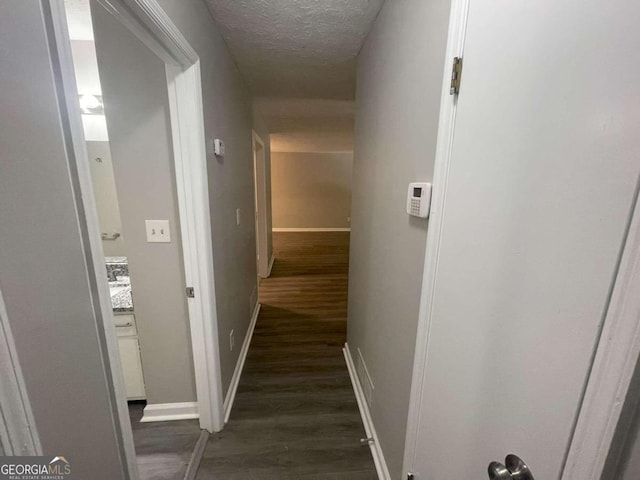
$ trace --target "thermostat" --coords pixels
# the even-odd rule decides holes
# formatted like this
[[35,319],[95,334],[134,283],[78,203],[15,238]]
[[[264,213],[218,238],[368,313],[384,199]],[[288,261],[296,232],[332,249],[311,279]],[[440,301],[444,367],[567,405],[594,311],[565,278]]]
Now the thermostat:
[[410,215],[422,218],[428,218],[429,213],[431,194],[431,183],[417,183],[410,183],[408,188],[407,199],[407,213]]

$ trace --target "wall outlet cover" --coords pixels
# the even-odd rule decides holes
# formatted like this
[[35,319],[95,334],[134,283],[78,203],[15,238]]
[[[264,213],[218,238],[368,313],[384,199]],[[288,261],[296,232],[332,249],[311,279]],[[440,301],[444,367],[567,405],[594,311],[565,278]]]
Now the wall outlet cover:
[[170,229],[169,220],[145,220],[145,226],[146,232],[147,242],[154,243],[170,243],[171,241]]

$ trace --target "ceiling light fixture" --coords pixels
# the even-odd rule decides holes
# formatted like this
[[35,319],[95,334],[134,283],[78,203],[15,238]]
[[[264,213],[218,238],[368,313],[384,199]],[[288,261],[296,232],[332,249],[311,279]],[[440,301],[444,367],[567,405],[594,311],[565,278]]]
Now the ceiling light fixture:
[[88,95],[80,95],[79,98],[80,107],[83,114],[92,115],[104,115],[104,108],[102,98],[102,96],[96,95]]

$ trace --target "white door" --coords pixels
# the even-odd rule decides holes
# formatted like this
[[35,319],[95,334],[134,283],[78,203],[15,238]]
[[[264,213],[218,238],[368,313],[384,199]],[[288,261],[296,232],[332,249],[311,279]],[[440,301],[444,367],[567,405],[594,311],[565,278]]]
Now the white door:
[[640,63],[638,59],[640,3],[628,1],[541,0],[523,3],[503,0],[491,2],[471,1],[464,47],[464,61],[442,221],[439,253],[433,289],[427,351],[419,414],[409,420],[417,430],[414,444],[408,441],[405,467],[419,480],[486,479],[489,461],[503,461],[508,453],[519,455],[530,467],[537,480],[560,478],[608,299],[640,169]]

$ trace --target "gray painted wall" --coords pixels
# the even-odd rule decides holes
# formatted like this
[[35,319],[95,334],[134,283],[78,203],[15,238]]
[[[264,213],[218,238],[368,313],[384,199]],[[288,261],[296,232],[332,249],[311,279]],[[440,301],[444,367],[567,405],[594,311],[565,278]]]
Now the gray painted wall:
[[[158,0],[161,5],[200,56],[202,75],[204,122],[206,138],[222,138],[225,142],[226,154],[223,160],[210,156],[208,173],[219,330],[222,380],[225,393],[228,388],[241,348],[229,351],[229,332],[234,329],[237,347],[241,345],[248,327],[253,307],[250,303],[250,298],[257,285],[255,242],[252,141],[251,137],[252,117],[250,94],[207,7],[202,0]],[[236,225],[236,208],[241,208],[243,221],[240,226]]]
[[351,193],[353,158],[353,153],[287,153],[273,152],[272,157],[272,178],[273,222],[275,228],[348,228],[351,205]]
[[[116,186],[131,278],[135,312],[148,403],[153,404],[196,401],[196,396],[185,284],[173,159],[166,78],[164,63],[102,7],[96,6],[93,10],[94,33]],[[150,243],[146,241],[145,219],[169,219],[171,234],[171,243]]]
[[91,278],[84,247],[86,229],[77,212],[78,190],[71,180],[76,161],[65,139],[57,97],[42,9],[46,2],[0,2],[0,86],[0,146],[0,284],[35,420],[45,454],[66,456],[71,462],[75,478],[108,480],[124,478],[115,426],[113,392],[107,381],[111,374],[103,362],[96,315],[95,294],[97,287]]
[[365,42],[358,59],[353,187],[349,297],[348,342],[354,359],[359,348],[373,381],[374,391],[371,412],[392,477],[399,478],[401,474],[426,237],[427,221],[407,216],[406,211],[407,184],[413,181],[428,181],[432,178],[450,1],[446,0],[407,0],[386,2]]

